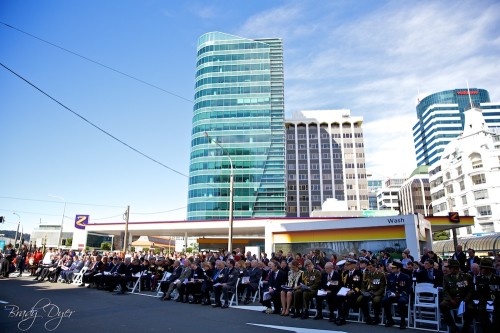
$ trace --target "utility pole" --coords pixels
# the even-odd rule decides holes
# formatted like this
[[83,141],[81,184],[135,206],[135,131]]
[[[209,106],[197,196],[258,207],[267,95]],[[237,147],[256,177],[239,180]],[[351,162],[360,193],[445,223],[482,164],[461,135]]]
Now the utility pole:
[[129,206],[128,204],[127,209],[124,215],[125,219],[125,229],[123,245],[123,253],[125,254],[128,248],[128,227],[130,211],[130,204]]
[[16,249],[17,240],[18,232],[19,234],[20,222],[20,215],[15,212],[13,214],[17,216],[18,218],[18,224],[14,240],[14,249]]

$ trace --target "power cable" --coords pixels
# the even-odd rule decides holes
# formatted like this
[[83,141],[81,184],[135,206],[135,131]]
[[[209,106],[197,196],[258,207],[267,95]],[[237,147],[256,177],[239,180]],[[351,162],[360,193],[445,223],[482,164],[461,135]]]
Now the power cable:
[[[32,199],[15,197],[5,196],[0,196],[0,199],[9,199],[18,200],[29,201],[44,202],[57,203],[61,204],[63,202],[59,201],[50,200]],[[90,204],[86,203],[70,202],[68,200],[67,204],[79,205],[88,206],[104,207],[119,208],[125,208],[125,206],[101,205],[103,204]]]
[[167,213],[183,209],[188,208],[185,206],[183,207],[177,208],[165,211],[158,212],[146,213],[130,213],[130,215],[151,215],[156,214]]
[[189,178],[189,176],[166,165],[133,147],[96,125],[68,107],[63,104],[53,97],[29,81],[6,66],[1,62],[0,65],[19,78],[37,90],[41,93],[78,117],[103,133],[130,149],[148,159],[158,164],[171,171],[187,178]]
[[122,75],[159,90],[178,98],[191,103],[195,103],[193,101],[184,97],[155,85],[147,82],[143,80],[128,74],[92,59],[53,43],[31,34],[27,32],[0,21],[0,23],[12,29],[27,35],[38,40],[60,49],[71,54],[93,63]]

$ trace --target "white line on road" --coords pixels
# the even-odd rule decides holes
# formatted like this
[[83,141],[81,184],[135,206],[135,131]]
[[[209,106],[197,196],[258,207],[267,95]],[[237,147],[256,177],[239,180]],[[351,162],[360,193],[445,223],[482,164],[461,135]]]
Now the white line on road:
[[299,333],[347,333],[343,331],[322,330],[318,329],[314,329],[298,327],[279,326],[271,325],[266,325],[260,324],[248,323],[246,324],[264,327],[272,328],[280,330],[284,330]]

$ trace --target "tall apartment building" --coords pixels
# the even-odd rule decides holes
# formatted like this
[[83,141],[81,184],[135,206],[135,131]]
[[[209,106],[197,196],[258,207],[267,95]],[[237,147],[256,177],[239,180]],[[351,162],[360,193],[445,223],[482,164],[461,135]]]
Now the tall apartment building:
[[287,217],[308,217],[313,210],[320,210],[323,202],[330,198],[346,201],[348,210],[368,210],[368,197],[362,125],[363,117],[351,117],[350,110],[321,110],[319,111],[303,111],[294,113],[292,117],[285,122],[286,134],[287,184]]
[[469,96],[475,106],[481,107],[485,121],[491,127],[500,127],[500,103],[491,103],[488,91],[474,88],[472,89],[463,88],[438,92],[418,99],[416,108],[418,120],[413,127],[413,134],[417,164],[418,166],[425,165],[433,165],[440,157],[447,144],[454,138],[460,135],[464,127],[464,118],[463,114],[464,110],[470,106]]
[[472,233],[481,233],[500,232],[500,131],[489,128],[481,109],[474,107],[464,112],[465,124],[463,133],[447,145],[440,160],[433,165],[429,170],[432,204],[434,215],[446,215],[450,212],[457,212],[461,215],[475,216],[475,226],[466,230],[459,229],[459,234],[463,236]]
[[425,216],[432,215],[432,210],[428,170],[428,166],[424,165],[416,168],[408,178],[402,185],[399,191],[399,203],[400,205],[399,210],[402,215],[419,213]]
[[[285,216],[285,191],[284,97],[283,52],[281,39],[248,39],[217,32],[211,32],[201,36],[198,41],[196,70],[195,99],[192,127],[187,220],[207,220],[228,218],[230,208],[229,204],[231,163],[234,171],[234,203],[233,210],[235,218],[264,217],[276,217]],[[222,148],[215,144],[211,140],[218,142]]]

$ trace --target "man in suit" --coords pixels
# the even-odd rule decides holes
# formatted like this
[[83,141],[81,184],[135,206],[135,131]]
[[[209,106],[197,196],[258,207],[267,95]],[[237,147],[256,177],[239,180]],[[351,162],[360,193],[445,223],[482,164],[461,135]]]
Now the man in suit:
[[88,271],[83,274],[82,279],[82,283],[78,286],[84,287],[85,283],[89,283],[89,289],[94,281],[94,276],[99,273],[103,272],[107,261],[107,257],[103,258],[102,257],[101,255],[97,255],[94,263],[89,269]]
[[471,272],[471,265],[475,263],[479,265],[480,263],[480,259],[479,257],[475,255],[475,250],[471,248],[467,250],[469,256],[466,262],[466,272],[469,273]]
[[456,260],[459,262],[461,271],[466,272],[466,260],[467,260],[465,252],[464,253],[462,245],[457,245],[456,251],[454,253],[452,257],[452,259]]
[[[239,271],[234,267],[236,262],[232,259],[228,259],[226,263],[227,267],[227,272],[225,278],[220,285],[216,287],[214,285],[214,295],[216,302],[213,306],[216,307],[220,306],[222,308],[229,308],[229,292],[236,293],[236,285],[239,278]],[[220,303],[221,294],[224,301],[224,305]]]
[[[282,306],[280,297],[281,291],[281,286],[286,284],[287,280],[286,274],[280,269],[278,264],[274,261],[269,261],[268,266],[270,267],[269,274],[269,278],[265,289],[261,298],[261,303],[267,308],[262,312],[269,313],[280,314]],[[274,311],[272,311],[271,302],[274,306]]]
[[323,307],[323,301],[326,300],[329,310],[329,321],[333,323],[335,319],[334,315],[334,311],[336,307],[336,297],[338,292],[342,286],[342,280],[341,276],[338,272],[334,270],[334,266],[332,262],[326,262],[324,270],[321,274],[321,281],[319,286],[319,290],[326,292],[326,295],[316,295],[317,313],[313,319],[316,320],[323,319],[323,315],[322,311]]
[[409,297],[411,290],[411,282],[409,276],[401,272],[403,265],[400,261],[394,261],[391,266],[393,272],[387,275],[387,281],[386,296],[382,299],[382,303],[387,319],[384,327],[390,327],[394,325],[392,310],[392,304],[397,302],[397,310],[401,318],[400,329],[406,329],[406,322],[405,318],[407,315],[406,307],[409,302]]
[[248,282],[245,283],[244,299],[243,303],[245,304],[249,304],[250,303],[250,299],[252,292],[254,292],[258,290],[258,285],[262,276],[262,270],[256,266],[258,266],[258,261],[256,260],[252,260],[251,263],[251,268],[247,270]]
[[[209,293],[214,290],[214,285],[219,285],[225,280],[226,276],[227,270],[225,266],[225,262],[221,260],[217,260],[215,264],[215,269],[213,273],[213,276],[206,280],[205,291],[205,300],[204,305],[210,305],[210,300]],[[215,305],[221,306],[220,299],[215,299]]]
[[350,309],[353,308],[360,294],[362,287],[362,283],[363,277],[360,271],[356,269],[357,267],[357,261],[353,259],[349,258],[345,260],[344,269],[342,275],[343,287],[349,289],[344,297],[343,295],[337,295],[339,310],[339,316],[335,322],[339,326],[346,324],[346,320]]
[[139,259],[133,259],[131,262],[131,259],[127,257],[125,260],[126,267],[125,271],[121,274],[120,273],[119,280],[120,290],[117,294],[125,294],[125,292],[130,290],[127,287],[127,283],[131,281],[135,281],[140,277],[134,277],[134,274],[135,275],[141,271],[141,267]]
[[178,279],[172,284],[170,284],[169,289],[170,293],[172,292],[174,288],[177,288],[179,294],[176,300],[176,302],[182,302],[186,303],[188,299],[184,299],[186,288],[186,286],[191,276],[191,263],[192,265],[194,259],[190,258],[185,260],[183,264],[183,268],[181,274]]
[[[179,278],[182,272],[182,267],[180,266],[180,262],[181,261],[177,260],[172,264],[173,270],[171,274],[166,280],[161,282],[160,286],[160,290],[164,293],[164,296],[160,299],[163,301],[172,299],[171,298],[170,293],[167,293],[170,289],[170,285]],[[171,290],[173,290],[173,286],[172,288]]]
[[431,258],[424,261],[424,268],[418,271],[417,276],[416,274],[417,279],[417,283],[432,283],[435,288],[442,287],[443,283],[443,272],[439,270],[434,268],[434,262]]

